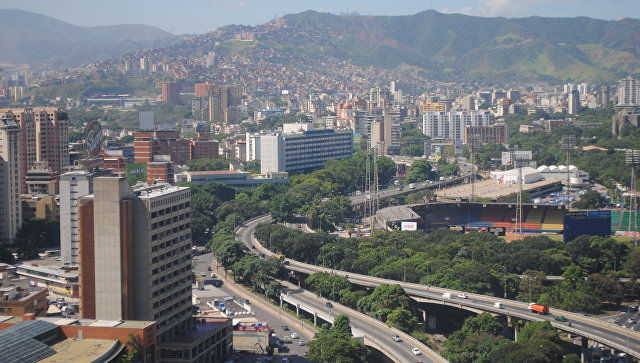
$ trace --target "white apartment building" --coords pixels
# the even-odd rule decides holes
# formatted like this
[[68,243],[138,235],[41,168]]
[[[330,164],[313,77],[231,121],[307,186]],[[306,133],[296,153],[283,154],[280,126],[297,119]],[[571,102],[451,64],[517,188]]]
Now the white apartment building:
[[464,136],[464,128],[468,126],[488,126],[492,119],[492,114],[488,111],[460,111],[456,112],[425,112],[423,115],[423,133],[433,139],[458,140],[463,140]]

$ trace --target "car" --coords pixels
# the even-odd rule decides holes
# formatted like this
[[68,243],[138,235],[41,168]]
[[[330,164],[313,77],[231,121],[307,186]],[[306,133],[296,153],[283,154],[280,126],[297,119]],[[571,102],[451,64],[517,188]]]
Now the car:
[[467,299],[468,297],[466,294],[462,293],[460,294],[459,294],[456,296],[463,299]]
[[633,318],[629,318],[627,321],[628,324],[635,324],[636,322],[637,321]]
[[415,355],[421,355],[421,351],[418,348],[414,347],[412,349],[412,353]]
[[296,339],[300,336],[295,332],[292,332],[294,333],[291,333],[291,337],[292,339]]
[[559,316],[555,316],[554,318],[556,321],[565,322],[568,320],[566,317],[558,315]]
[[290,358],[286,357],[285,357],[281,359],[281,363],[289,363],[291,362]]
[[206,273],[205,272],[200,272],[200,276],[204,276],[202,277],[206,276]]
[[289,327],[287,325],[283,325],[282,328],[283,331],[289,331]]
[[337,227],[337,229],[336,227],[337,231],[344,231],[344,228],[342,227]]
[[392,340],[396,342],[402,342],[402,338],[398,335],[394,335],[396,334],[392,335]]
[[213,271],[212,270],[211,266],[208,266],[207,270],[209,271]]
[[301,339],[301,340],[298,341],[298,345],[303,346],[305,345],[305,341]]
[[333,306],[331,302],[327,301],[326,304],[327,307],[329,308],[333,308]]
[[254,245],[251,246],[252,249],[256,249],[256,246]]

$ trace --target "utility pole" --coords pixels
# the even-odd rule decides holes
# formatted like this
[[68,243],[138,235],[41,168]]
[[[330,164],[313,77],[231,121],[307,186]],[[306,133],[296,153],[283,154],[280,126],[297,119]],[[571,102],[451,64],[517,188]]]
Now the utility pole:
[[566,180],[565,201],[566,209],[569,209],[570,202],[569,198],[570,180],[570,154],[571,150],[575,147],[576,139],[575,135],[566,135],[561,137],[561,146],[564,151],[566,151],[566,173],[567,171]]
[[469,141],[468,139],[470,152],[471,162],[471,175],[470,179],[471,187],[470,202],[475,202],[475,179],[476,175],[475,168],[475,154],[477,143],[477,135],[471,134]]
[[634,247],[638,247],[638,240],[637,238],[638,230],[637,217],[638,219],[637,211],[638,207],[637,202],[636,189],[637,187],[636,182],[636,166],[640,165],[640,150],[626,150],[625,157],[626,164],[631,167],[631,176],[630,197],[629,210],[630,216],[628,224],[628,232],[631,237],[632,235]]

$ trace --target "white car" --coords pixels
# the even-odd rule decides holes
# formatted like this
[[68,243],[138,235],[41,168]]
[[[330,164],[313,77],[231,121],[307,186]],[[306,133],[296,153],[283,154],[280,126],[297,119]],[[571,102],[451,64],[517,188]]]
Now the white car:
[[463,299],[467,299],[468,297],[466,294],[462,293],[460,294],[459,294],[456,296]]
[[415,347],[413,348],[412,349],[412,353],[415,355],[421,355],[421,351],[417,348]]
[[300,336],[296,333],[294,332],[292,334],[291,332],[291,337],[292,339],[296,339]]

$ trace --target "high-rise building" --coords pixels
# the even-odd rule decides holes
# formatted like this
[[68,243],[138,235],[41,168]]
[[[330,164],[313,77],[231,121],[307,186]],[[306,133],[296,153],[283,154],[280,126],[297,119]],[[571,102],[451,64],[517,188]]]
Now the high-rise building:
[[15,120],[0,118],[0,227],[0,242],[7,243],[12,243],[21,225],[22,221],[20,178],[20,131],[19,127]]
[[628,78],[620,79],[618,83],[618,100],[617,105],[622,106],[636,106],[640,105],[640,85],[637,80],[630,76],[626,77]]
[[161,344],[186,331],[192,326],[191,311],[191,241],[190,188],[174,187],[165,184],[151,185],[141,184],[131,187],[124,177],[98,177],[93,180],[93,195],[82,198],[79,202],[81,308],[82,318],[110,320],[145,320],[158,322],[158,337]]
[[499,124],[495,124],[490,126],[468,126],[464,128],[464,137],[463,141],[466,145],[470,140],[474,140],[481,143],[489,143],[508,144],[509,140],[508,125],[503,123]]
[[223,124],[236,123],[240,121],[240,114],[238,111],[238,107],[240,104],[240,93],[238,87],[235,85],[221,85],[213,87],[209,94],[209,119],[212,123]]
[[402,147],[401,140],[401,116],[399,112],[385,112],[384,119],[384,146],[383,151],[385,155],[400,155],[400,151]]
[[44,107],[38,108],[0,109],[0,118],[15,120],[20,128],[20,170],[21,193],[27,193],[26,176],[27,172],[39,163],[44,164],[54,174],[59,175],[69,163],[68,121],[66,112],[57,107]]
[[488,126],[493,117],[489,111],[462,111],[460,112],[428,112],[423,114],[423,133],[433,139],[458,140],[463,140],[464,132],[464,128],[468,126]]
[[176,82],[161,82],[161,89],[162,90],[161,97],[161,102],[169,104],[180,104],[180,84]]
[[329,160],[339,160],[353,156],[353,139],[351,131],[338,131],[331,129],[329,130],[313,130],[300,133],[268,135],[263,135],[260,139],[261,173],[265,174],[273,172],[304,172],[321,168]]
[[73,171],[60,175],[60,192],[59,196],[60,204],[60,254],[61,260],[65,266],[77,266],[79,262],[79,244],[78,203],[81,198],[93,193],[93,181],[95,177],[112,175],[110,170],[98,170],[90,172],[84,171]]
[[567,100],[567,113],[571,115],[575,115],[579,113],[578,112],[580,105],[580,93],[576,88],[569,93]]

